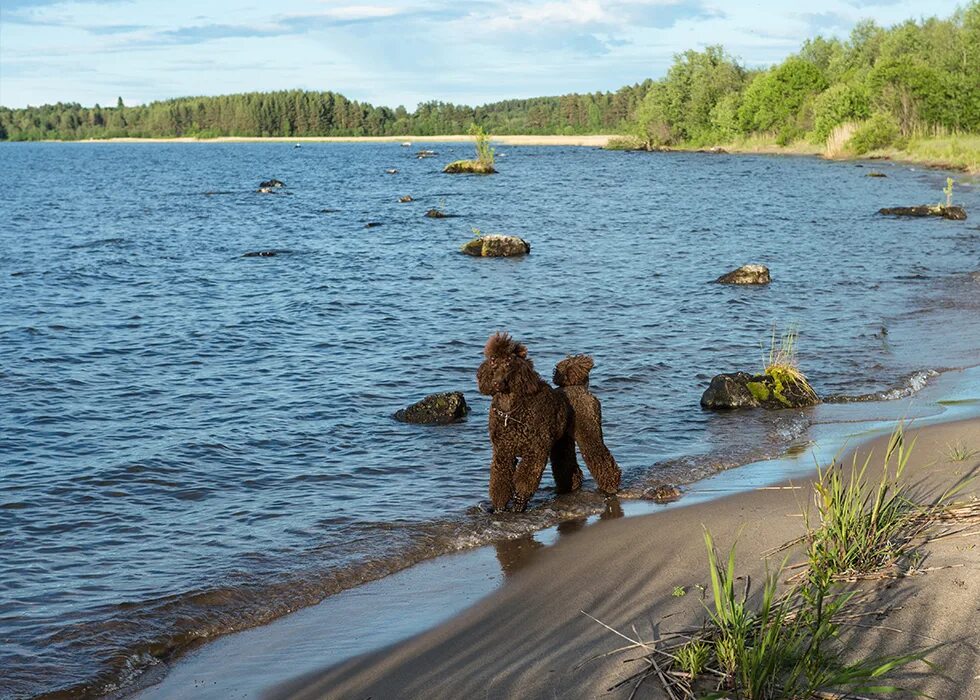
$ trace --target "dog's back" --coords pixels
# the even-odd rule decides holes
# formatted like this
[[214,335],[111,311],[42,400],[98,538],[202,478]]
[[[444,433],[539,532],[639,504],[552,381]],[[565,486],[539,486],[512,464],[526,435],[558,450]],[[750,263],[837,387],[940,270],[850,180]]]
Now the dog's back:
[[572,419],[575,441],[589,470],[601,491],[611,494],[618,491],[621,480],[621,470],[604,443],[602,427],[601,402],[589,391],[589,374],[594,365],[593,357],[586,355],[576,355],[565,358],[556,365],[553,377],[553,381],[567,398],[572,409]]

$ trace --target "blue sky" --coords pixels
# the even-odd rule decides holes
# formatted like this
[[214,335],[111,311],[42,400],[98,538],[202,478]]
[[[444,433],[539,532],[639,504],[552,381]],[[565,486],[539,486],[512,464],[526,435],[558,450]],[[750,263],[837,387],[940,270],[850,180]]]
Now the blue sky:
[[60,101],[110,105],[121,95],[128,105],[172,97],[295,88],[338,91],[352,99],[411,108],[429,98],[472,105],[507,98],[605,90],[663,75],[676,52],[719,42],[750,66],[769,65],[795,51],[804,39],[818,33],[844,37],[858,20],[869,17],[886,26],[906,19],[950,15],[958,4],[950,0],[829,0],[825,2],[674,0],[552,0],[524,2],[505,0],[269,0],[262,2],[168,0],[2,0],[0,15],[0,104],[11,108]]

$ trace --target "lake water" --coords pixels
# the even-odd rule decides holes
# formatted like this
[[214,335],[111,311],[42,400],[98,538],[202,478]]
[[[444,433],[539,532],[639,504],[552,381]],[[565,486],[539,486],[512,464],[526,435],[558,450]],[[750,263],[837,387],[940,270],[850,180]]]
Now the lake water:
[[[2,144],[0,155],[8,180],[0,220],[0,698],[53,693],[94,697],[134,683],[148,669],[209,638],[257,624],[424,559],[601,512],[608,504],[590,490],[554,500],[547,474],[529,515],[485,513],[490,448],[485,428],[489,400],[476,392],[474,376],[487,335],[505,329],[524,341],[544,377],[567,352],[594,355],[593,390],[602,399],[607,443],[624,469],[627,498],[661,482],[684,483],[806,443],[810,411],[708,413],[698,407],[699,396],[715,372],[761,369],[774,324],[799,327],[799,361],[820,394],[843,400],[899,398],[913,392],[936,371],[976,364],[980,345],[980,239],[978,182],[957,174],[956,196],[974,216],[965,222],[888,219],[877,208],[939,201],[947,173],[884,163],[839,163],[807,158],[607,152],[585,148],[499,147],[498,176],[442,176],[441,165],[471,152],[469,144],[416,144],[411,149],[385,144]],[[393,422],[392,412],[438,390],[463,390],[474,411],[465,422],[438,428]],[[472,259],[456,252],[474,228],[523,236],[533,251],[524,259]],[[769,264],[774,282],[763,289],[709,284],[718,275],[751,260]],[[288,186],[276,194],[257,194],[258,182],[275,176]],[[415,159],[418,147],[440,151],[437,158]],[[443,208],[451,218],[423,218],[431,207]],[[866,178],[873,165],[889,177]],[[242,257],[271,249],[275,257]]]

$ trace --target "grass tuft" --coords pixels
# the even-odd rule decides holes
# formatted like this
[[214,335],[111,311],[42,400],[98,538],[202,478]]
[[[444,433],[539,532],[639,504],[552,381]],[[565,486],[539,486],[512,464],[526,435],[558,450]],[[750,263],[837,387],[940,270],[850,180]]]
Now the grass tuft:
[[967,446],[961,442],[953,444],[947,443],[945,454],[948,461],[955,462],[964,462],[980,454],[980,450],[975,449]]
[[[808,568],[791,578],[781,595],[779,582],[786,562],[774,572],[768,569],[760,594],[751,595],[749,578],[737,576],[734,544],[725,557],[720,556],[708,529],[704,531],[710,578],[710,592],[704,604],[707,617],[700,629],[661,635],[655,643],[625,634],[599,622],[631,644],[612,653],[642,649],[645,666],[608,690],[632,683],[634,695],[645,679],[657,679],[668,698],[735,698],[741,700],[802,699],[880,695],[903,690],[886,680],[894,671],[919,660],[934,669],[926,658],[933,648],[898,656],[855,659],[842,637],[843,629],[868,613],[863,602],[858,609],[857,590],[846,588],[844,581],[888,575],[886,570],[905,560],[911,572],[922,558],[917,547],[934,523],[949,520],[973,522],[980,518],[980,504],[954,504],[952,498],[972,481],[962,480],[930,503],[917,503],[903,473],[915,444],[900,422],[888,440],[880,477],[870,478],[871,453],[859,464],[856,456],[847,475],[839,462],[820,470],[812,492],[817,516],[804,512],[806,535],[783,546],[804,542]],[[795,338],[781,344],[773,359],[792,360]],[[976,454],[975,450],[958,447],[956,454]]]
[[839,697],[842,690],[880,695],[902,690],[885,682],[888,673],[917,661],[925,662],[929,650],[900,656],[867,658],[847,663],[848,651],[840,636],[843,623],[854,615],[849,608],[856,594],[832,590],[830,582],[803,581],[779,596],[779,580],[784,568],[767,572],[760,596],[750,596],[750,581],[736,575],[735,545],[722,559],[708,530],[703,531],[711,580],[710,597],[705,606],[707,617],[701,630],[664,635],[654,643],[630,636],[599,622],[631,644],[616,651],[644,650],[645,667],[611,687],[610,691],[633,682],[633,696],[644,681],[651,678],[658,680],[668,698],[736,698],[740,700],[773,700]]
[[775,379],[775,389],[777,396],[781,395],[784,387],[794,386],[814,402],[818,401],[817,396],[805,374],[799,368],[797,357],[798,330],[793,327],[777,339],[775,327],[773,330],[768,358],[765,364],[764,373]]

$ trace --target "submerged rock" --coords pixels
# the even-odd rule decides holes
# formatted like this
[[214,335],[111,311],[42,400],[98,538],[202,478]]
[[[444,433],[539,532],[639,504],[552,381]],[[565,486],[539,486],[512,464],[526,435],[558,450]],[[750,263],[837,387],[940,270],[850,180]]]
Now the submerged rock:
[[424,216],[430,218],[447,218],[447,215],[443,211],[439,209],[434,208],[427,211]]
[[770,271],[766,266],[759,264],[747,264],[721,276],[714,281],[717,283],[726,284],[749,285],[763,285],[771,283]]
[[409,203],[414,201],[413,197],[409,195],[406,195],[399,198],[399,202],[402,203]]
[[398,421],[416,424],[444,424],[453,422],[463,419],[470,410],[466,403],[464,396],[461,392],[444,392],[429,395],[420,401],[395,413],[393,417]]
[[422,149],[416,153],[417,158],[421,159],[434,157],[439,154],[434,150],[430,150]]
[[964,208],[959,206],[933,205],[921,205],[921,206],[886,208],[880,209],[878,213],[884,215],[907,217],[928,217],[933,216],[953,220],[967,220],[967,215]]
[[443,170],[443,173],[456,174],[466,173],[475,174],[493,174],[497,172],[492,165],[476,160],[460,160],[447,164]]
[[268,194],[274,194],[276,193],[274,189],[270,187],[260,187],[257,191],[257,193]]
[[879,178],[885,178],[888,176],[884,173],[879,171],[872,171],[868,173],[867,172],[866,177]]
[[385,170],[386,175],[387,174],[391,174],[391,175],[399,173],[398,169],[392,168],[390,168]]
[[515,236],[495,235],[484,235],[473,239],[462,246],[459,251],[468,255],[480,257],[510,257],[526,255],[530,252],[530,244],[525,240]]
[[267,181],[261,182],[259,186],[261,188],[281,188],[285,187],[285,183],[276,179],[272,179]]
[[678,500],[682,495],[682,491],[676,486],[669,484],[661,484],[645,489],[642,493],[642,499],[651,500],[658,503],[669,503]]
[[245,253],[241,256],[245,258],[260,257],[274,257],[282,253],[289,252],[282,250],[266,250],[262,251],[251,251]]
[[372,228],[379,227],[383,225],[382,222],[369,222],[365,224],[365,228]]
[[799,379],[777,368],[757,375],[740,372],[716,375],[701,397],[700,406],[711,409],[729,409],[762,407],[768,409],[801,408],[817,404],[820,400],[805,378]]

